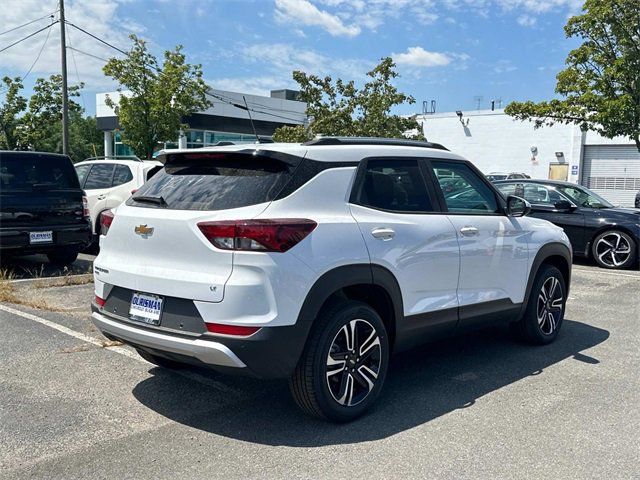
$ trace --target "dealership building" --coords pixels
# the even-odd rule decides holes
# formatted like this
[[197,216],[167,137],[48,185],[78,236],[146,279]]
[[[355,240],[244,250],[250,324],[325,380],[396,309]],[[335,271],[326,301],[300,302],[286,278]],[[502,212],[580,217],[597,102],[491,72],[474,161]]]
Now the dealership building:
[[[254,143],[256,139],[253,128],[260,137],[270,138],[278,127],[286,125],[290,126],[303,124],[306,120],[306,103],[297,101],[298,92],[290,90],[272,90],[269,97],[211,89],[208,96],[212,104],[207,110],[195,113],[182,120],[190,127],[177,138],[171,139],[158,146],[161,148],[194,148],[213,145],[222,141],[230,141],[236,143]],[[96,117],[98,129],[104,132],[104,155],[133,155],[132,149],[122,142],[117,115],[105,102],[107,96],[117,103],[121,95],[128,93],[109,92],[96,94]]]
[[633,206],[636,193],[640,190],[640,155],[634,142],[627,138],[607,139],[594,132],[582,132],[578,126],[561,124],[535,129],[532,122],[515,120],[500,110],[463,111],[422,115],[416,117],[423,125],[425,135],[428,140],[442,144],[470,160],[486,174],[497,172],[509,173],[513,172],[526,173],[533,178],[566,180],[586,186],[616,205]]

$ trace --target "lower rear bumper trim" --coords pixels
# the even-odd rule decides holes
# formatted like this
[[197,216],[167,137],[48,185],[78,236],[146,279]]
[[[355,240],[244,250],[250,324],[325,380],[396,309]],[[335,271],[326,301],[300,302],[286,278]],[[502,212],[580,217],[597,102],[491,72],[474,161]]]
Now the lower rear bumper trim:
[[247,366],[226,346],[216,342],[206,340],[182,338],[137,328],[112,320],[94,310],[92,314],[92,321],[102,332],[133,344],[148,347],[156,350],[169,352],[195,358],[206,364],[228,367],[243,368]]

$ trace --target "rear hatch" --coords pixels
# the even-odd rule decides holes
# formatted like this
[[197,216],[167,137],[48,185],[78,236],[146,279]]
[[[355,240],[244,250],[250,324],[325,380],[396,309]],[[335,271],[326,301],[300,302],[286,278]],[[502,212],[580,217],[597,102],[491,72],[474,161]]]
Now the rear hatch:
[[86,223],[83,214],[82,192],[75,171],[69,158],[61,155],[43,154],[28,152],[0,152],[0,227],[9,227],[22,228],[60,226]]
[[299,157],[290,158],[276,154],[276,158],[268,153],[256,154],[253,150],[245,152],[229,152],[221,153],[191,152],[167,155],[165,167],[146,183],[123,205],[118,208],[107,234],[101,241],[101,252],[95,262],[97,278],[103,282],[144,293],[214,302],[222,301],[224,286],[233,269],[233,251],[215,248],[198,227],[200,222],[252,219],[261,213],[291,179]]

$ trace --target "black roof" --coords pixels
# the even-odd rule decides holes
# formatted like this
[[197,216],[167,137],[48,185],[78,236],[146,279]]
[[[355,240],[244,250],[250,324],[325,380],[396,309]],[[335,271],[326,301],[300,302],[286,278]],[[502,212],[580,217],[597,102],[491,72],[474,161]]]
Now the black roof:
[[308,146],[343,145],[372,145],[395,146],[403,146],[429,148],[449,151],[441,144],[417,140],[390,138],[368,137],[344,137],[328,136],[326,137],[319,137],[302,144]]

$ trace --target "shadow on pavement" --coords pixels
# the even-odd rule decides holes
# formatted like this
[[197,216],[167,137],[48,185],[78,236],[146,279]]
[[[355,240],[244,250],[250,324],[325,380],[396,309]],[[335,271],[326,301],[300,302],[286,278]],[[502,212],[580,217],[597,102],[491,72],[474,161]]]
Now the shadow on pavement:
[[79,274],[92,273],[92,265],[94,256],[85,254],[80,254],[77,260],[69,267],[58,267],[50,263],[45,255],[34,255],[10,257],[2,258],[0,266],[4,270],[14,279],[24,279],[44,277],[52,277],[73,274]]
[[[423,424],[457,409],[472,408],[476,400],[487,394],[532,375],[544,375],[545,368],[569,358],[589,364],[598,364],[598,360],[580,352],[605,341],[610,336],[608,331],[575,321],[565,320],[562,332],[554,344],[538,347],[514,343],[505,327],[494,327],[469,335],[431,344],[394,357],[383,393],[372,412],[351,424],[337,425],[311,419],[298,410],[290,397],[286,381],[268,382],[238,377],[228,377],[212,373],[205,374],[241,392],[245,399],[221,408],[213,405],[229,404],[226,394],[212,389],[210,394],[202,395],[203,385],[193,382],[185,385],[184,379],[169,371],[157,368],[151,370],[153,376],[139,383],[132,392],[141,403],[169,419],[194,428],[235,439],[262,444],[306,447],[363,442],[384,438]],[[180,394],[165,397],[161,393],[181,388]]]

